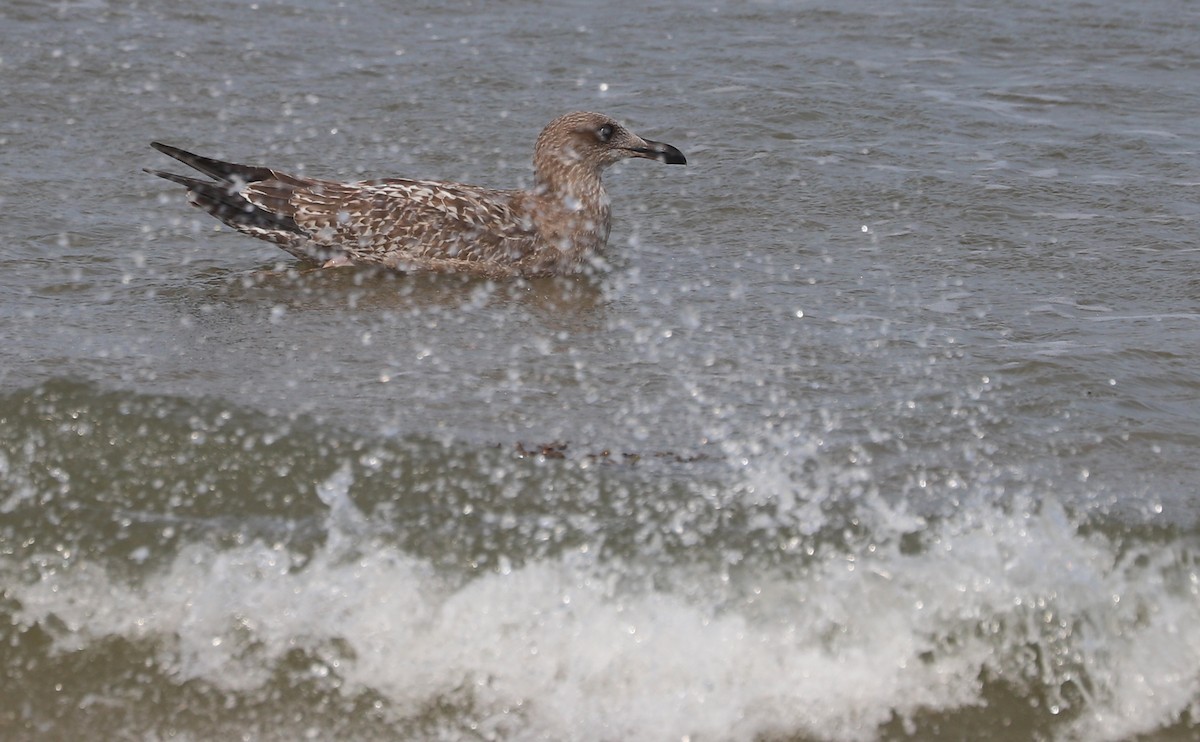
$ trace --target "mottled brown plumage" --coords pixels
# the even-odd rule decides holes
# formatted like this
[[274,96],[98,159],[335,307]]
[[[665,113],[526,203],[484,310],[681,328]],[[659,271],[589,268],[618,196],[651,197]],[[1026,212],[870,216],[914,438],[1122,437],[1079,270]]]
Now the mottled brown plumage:
[[299,259],[329,265],[372,264],[405,271],[466,272],[495,277],[556,275],[576,272],[606,245],[610,224],[609,200],[601,182],[601,171],[623,158],[640,157],[671,164],[686,164],[683,154],[673,146],[637,137],[607,115],[577,111],[554,120],[540,133],[534,149],[534,187],[524,190],[494,190],[456,183],[405,179],[386,179],[348,183],[289,175],[273,169],[233,164],[202,157],[156,142],[151,146],[214,179],[207,180],[153,170],[146,171],[186,186],[190,202],[239,231],[274,243]]

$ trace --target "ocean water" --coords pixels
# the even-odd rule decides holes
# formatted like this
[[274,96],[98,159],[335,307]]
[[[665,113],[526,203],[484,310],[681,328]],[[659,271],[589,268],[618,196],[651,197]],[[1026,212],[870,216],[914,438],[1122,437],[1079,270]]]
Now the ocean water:
[[[0,15],[0,739],[891,740],[1193,740],[1200,734],[1200,187],[1200,7],[1182,0],[1015,3],[457,4],[178,2],[168,7],[99,0],[55,5],[10,1]],[[347,179],[399,175],[509,186],[529,183],[531,143],[547,120],[572,109],[601,110],[688,154],[686,169],[630,161],[606,175],[615,213],[606,271],[589,277],[506,283],[352,270],[301,271],[284,252],[225,229],[187,205],[180,190],[140,171],[167,166],[151,139],[234,160]]]

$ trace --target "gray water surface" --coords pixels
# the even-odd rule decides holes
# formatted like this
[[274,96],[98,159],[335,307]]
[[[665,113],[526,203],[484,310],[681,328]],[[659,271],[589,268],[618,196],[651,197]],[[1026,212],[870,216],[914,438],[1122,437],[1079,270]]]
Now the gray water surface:
[[[72,4],[9,3],[0,14],[0,586],[0,735],[6,738],[505,739],[1191,739],[1200,687],[1199,568],[1200,218],[1200,9],[1187,1],[1042,3],[455,4],[175,2],[168,8],[102,1]],[[529,184],[532,142],[545,122],[570,109],[601,110],[688,154],[686,169],[630,161],[606,174],[615,217],[604,274],[512,283],[349,270],[305,271],[275,247],[232,232],[189,206],[178,188],[140,172],[167,166],[151,139],[226,159],[335,178],[424,177],[507,187]]]

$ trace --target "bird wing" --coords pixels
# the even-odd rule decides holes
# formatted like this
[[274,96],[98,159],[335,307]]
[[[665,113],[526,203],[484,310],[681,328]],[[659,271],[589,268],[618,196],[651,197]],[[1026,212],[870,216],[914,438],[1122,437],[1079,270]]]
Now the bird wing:
[[407,262],[418,265],[440,260],[459,262],[490,261],[502,256],[506,261],[519,260],[534,231],[530,219],[521,216],[517,192],[483,189],[461,184],[402,179],[385,179],[352,183],[310,181],[302,185],[294,181],[267,180],[248,184],[239,194],[259,208],[292,218],[315,244],[343,252],[352,262],[389,264],[398,268]]

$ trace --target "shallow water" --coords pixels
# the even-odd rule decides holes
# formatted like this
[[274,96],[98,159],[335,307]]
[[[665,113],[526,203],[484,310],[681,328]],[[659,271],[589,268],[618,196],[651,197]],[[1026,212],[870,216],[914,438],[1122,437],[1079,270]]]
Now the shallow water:
[[[0,374],[0,736],[9,739],[306,738],[871,740],[878,739],[1191,740],[1200,718],[1200,510],[1199,123],[1195,116],[1198,8],[1179,0],[1053,4],[775,3],[697,8],[625,3],[492,6],[176,3],[168,10],[123,3],[10,4],[0,12],[0,335],[5,349]],[[528,182],[530,145],[543,123],[569,109],[602,110],[688,154],[687,169],[631,161],[606,176],[615,210],[607,273],[510,284],[346,270],[301,273],[282,251],[214,226],[171,186],[139,171],[167,164],[146,145],[155,138],[214,156],[344,178],[402,175],[506,186]]]

